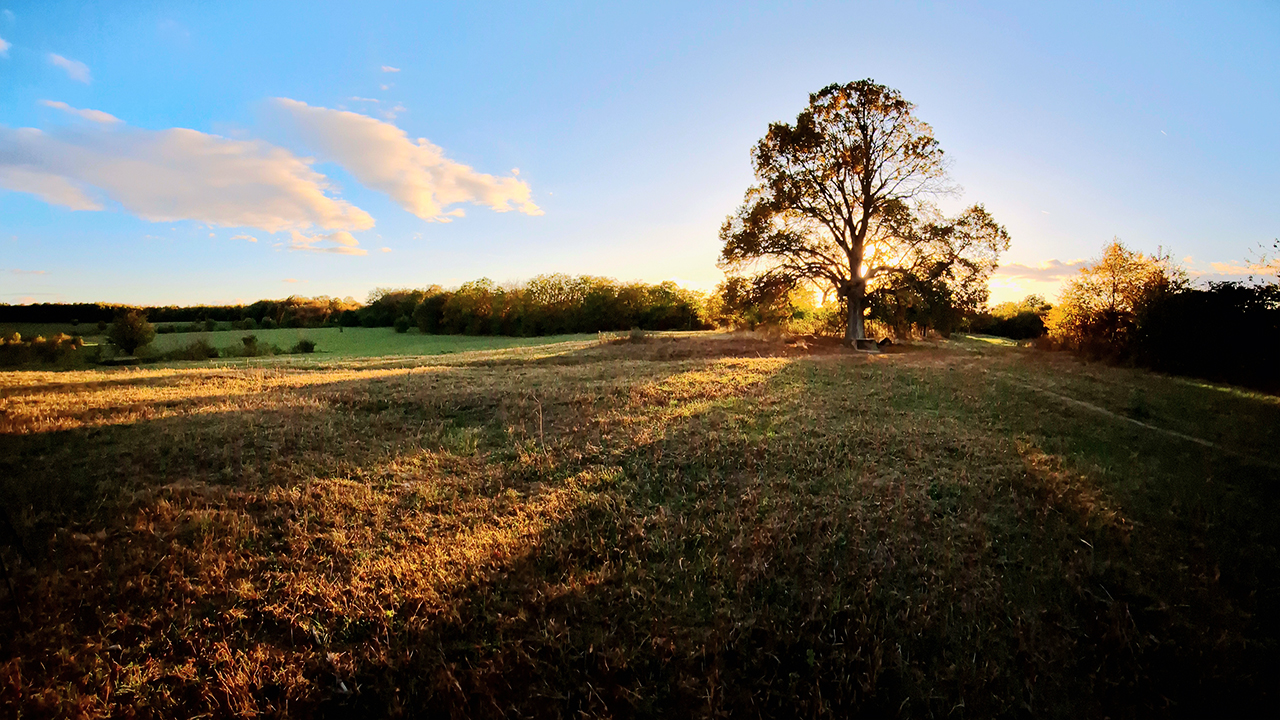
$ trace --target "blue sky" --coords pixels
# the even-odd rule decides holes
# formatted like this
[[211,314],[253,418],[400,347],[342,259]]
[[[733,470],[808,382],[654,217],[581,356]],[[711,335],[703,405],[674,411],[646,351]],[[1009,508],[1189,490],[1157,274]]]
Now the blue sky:
[[982,201],[1014,238],[992,290],[996,300],[1047,292],[1115,235],[1141,251],[1169,250],[1203,279],[1241,273],[1255,248],[1280,235],[1280,138],[1280,3],[559,3],[69,3],[0,1],[0,302],[102,301],[153,304],[248,301],[291,294],[364,297],[372,288],[453,284],[484,276],[504,283],[547,272],[585,273],[710,288],[719,280],[717,228],[752,181],[748,152],[772,121],[793,120],[811,93],[828,84],[869,77],[900,90],[934,128],[963,192],[950,207]]

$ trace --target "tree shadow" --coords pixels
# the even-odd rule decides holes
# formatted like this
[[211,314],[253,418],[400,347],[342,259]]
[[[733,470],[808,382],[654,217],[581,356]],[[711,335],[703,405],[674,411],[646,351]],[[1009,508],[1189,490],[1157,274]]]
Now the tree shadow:
[[[0,659],[0,698],[36,711],[67,708],[53,686],[75,682],[91,714],[112,714],[126,703],[149,702],[156,712],[346,716],[745,715],[944,715],[962,702],[972,715],[1172,712],[1159,695],[1185,704],[1246,692],[1234,708],[1260,697],[1256,676],[1224,679],[1219,655],[1194,655],[1213,643],[1192,633],[1225,627],[1215,619],[1170,627],[1134,611],[1155,595],[1123,566],[1135,552],[1172,565],[1167,548],[1137,545],[1147,528],[1113,531],[1140,517],[1121,504],[1108,525],[1089,518],[1108,498],[1099,486],[1062,489],[1060,449],[1013,445],[1007,430],[937,410],[907,367],[857,359],[795,363],[786,358],[692,357],[666,362],[597,360],[599,350],[583,349],[584,360],[406,370],[273,390],[274,403],[93,428],[0,438],[10,487],[42,487],[51,518],[49,553],[19,587],[28,618],[6,617],[6,657]],[[1122,633],[1167,632],[1183,654],[1124,656],[1135,644]],[[56,487],[77,479],[86,490],[78,500],[60,498]],[[45,676],[27,658],[52,656]],[[1222,693],[1206,694],[1207,681],[1225,681]],[[1273,645],[1251,658],[1274,659]]]

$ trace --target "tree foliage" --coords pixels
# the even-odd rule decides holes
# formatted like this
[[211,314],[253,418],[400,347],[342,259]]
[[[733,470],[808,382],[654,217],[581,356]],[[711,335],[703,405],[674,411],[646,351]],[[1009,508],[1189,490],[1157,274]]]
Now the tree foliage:
[[117,347],[127,355],[133,355],[137,349],[150,343],[155,337],[156,333],[155,329],[147,319],[146,314],[136,309],[127,309],[120,312],[116,317],[107,334],[109,342]]
[[1061,346],[1082,351],[1094,357],[1119,357],[1128,353],[1140,310],[1145,306],[1158,302],[1165,296],[1187,289],[1189,284],[1185,271],[1175,265],[1167,255],[1148,255],[1128,249],[1117,238],[1105,247],[1099,259],[1081,269],[1079,275],[1067,283],[1062,290],[1059,303],[1049,314],[1046,321],[1050,336]]
[[1052,307],[1042,296],[1033,294],[1016,302],[1008,301],[997,304],[979,312],[970,314],[963,323],[962,328],[969,332],[999,336],[1019,340],[1039,338],[1046,333],[1045,318]]
[[869,80],[829,86],[811,95],[809,104],[793,124],[773,123],[751,154],[757,183],[748,189],[743,205],[721,226],[722,266],[793,285],[807,283],[834,290],[847,309],[846,339],[864,338],[864,317],[869,293],[876,293],[881,311],[905,323],[907,315],[932,322],[953,323],[957,308],[975,307],[985,300],[985,284],[1001,251],[1008,248],[1008,233],[978,204],[954,218],[944,218],[930,199],[950,191],[942,151],[929,126],[914,116],[913,107],[899,92]]
[[454,291],[437,287],[427,288],[411,316],[421,331],[427,333],[483,335],[517,335],[528,336],[569,333],[626,330],[633,328],[653,330],[696,330],[710,327],[703,295],[668,282],[652,285],[641,283],[620,283],[608,278],[553,274],[538,276],[523,284],[502,287],[487,278],[466,283]]

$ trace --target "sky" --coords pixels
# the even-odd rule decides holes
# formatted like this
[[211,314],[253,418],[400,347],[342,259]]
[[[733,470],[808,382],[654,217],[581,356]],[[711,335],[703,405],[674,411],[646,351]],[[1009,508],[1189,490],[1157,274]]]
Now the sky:
[[484,276],[505,284],[551,271],[680,284],[709,291],[720,280],[718,228],[753,180],[749,151],[775,121],[793,121],[815,90],[867,77],[901,91],[939,139],[961,193],[942,200],[947,210],[982,202],[1013,238],[991,285],[993,303],[1035,292],[1048,295],[1115,236],[1138,251],[1171,253],[1199,280],[1240,278],[1259,249],[1280,235],[1280,2],[1113,2],[571,3],[7,2],[0,0],[0,303],[97,301],[148,305],[246,302],[295,294],[364,298],[374,287],[452,286]]

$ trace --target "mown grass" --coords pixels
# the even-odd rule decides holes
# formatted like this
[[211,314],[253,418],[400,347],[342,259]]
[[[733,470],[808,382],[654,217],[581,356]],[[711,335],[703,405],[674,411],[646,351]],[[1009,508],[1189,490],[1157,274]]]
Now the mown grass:
[[[653,338],[640,342],[581,342],[421,359],[350,360],[306,367],[209,368],[0,375],[0,473],[15,531],[4,550],[17,593],[1,602],[0,701],[28,716],[358,715],[551,716],[1192,716],[1254,712],[1274,701],[1278,648],[1277,399],[968,340],[874,356],[743,339]],[[1211,441],[1211,448],[1126,421],[1137,412],[1142,422]]]
[[159,353],[185,346],[199,339],[205,339],[217,348],[240,347],[242,336],[254,335],[260,344],[273,344],[283,348],[290,348],[300,340],[307,339],[316,343],[318,352],[330,357],[374,357],[400,355],[432,355],[500,349],[557,343],[566,341],[594,339],[595,335],[572,335],[522,338],[489,336],[459,336],[422,334],[417,329],[401,334],[390,328],[319,328],[235,330],[192,333],[170,333],[157,335],[151,346]]

